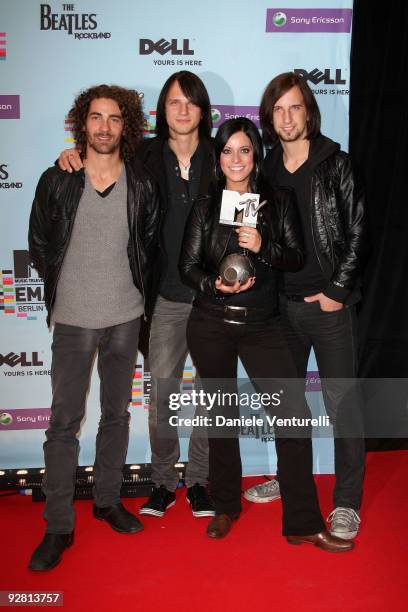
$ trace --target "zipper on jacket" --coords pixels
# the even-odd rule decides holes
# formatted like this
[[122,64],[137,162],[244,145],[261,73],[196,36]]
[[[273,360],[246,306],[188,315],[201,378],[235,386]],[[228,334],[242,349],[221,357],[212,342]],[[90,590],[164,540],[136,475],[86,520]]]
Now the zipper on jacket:
[[[325,227],[328,241],[330,245],[331,262],[331,266],[334,271],[334,265],[333,246],[333,242],[331,239],[331,234],[327,220],[326,212],[327,212],[326,202],[327,202],[326,196],[325,193],[323,198],[322,196],[322,209]],[[323,190],[323,189],[321,191],[323,196],[324,191]]]
[[313,192],[314,192],[313,187],[315,181],[314,177],[312,177],[311,186],[311,203],[313,208],[311,208],[310,220],[312,237],[315,253],[321,269],[323,273],[325,276],[325,272],[320,259],[318,251],[316,245],[313,226],[313,215],[312,211],[314,210],[314,206],[315,204]]
[[[143,302],[143,317],[145,322],[147,322],[146,307],[146,299],[143,278],[141,271],[140,262],[140,252],[138,240],[138,226],[139,212],[140,198],[141,186],[139,181],[137,185],[136,198],[137,202],[136,203],[135,228],[136,241],[137,257],[137,261],[140,279],[142,292]],[[132,254],[134,260],[134,251],[132,246]]]

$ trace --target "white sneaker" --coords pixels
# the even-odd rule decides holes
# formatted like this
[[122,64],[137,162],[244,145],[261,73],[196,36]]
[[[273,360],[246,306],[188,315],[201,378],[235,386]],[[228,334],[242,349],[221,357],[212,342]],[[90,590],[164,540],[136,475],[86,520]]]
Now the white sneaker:
[[249,501],[256,503],[267,503],[276,500],[280,498],[280,493],[279,482],[274,479],[254,486],[248,489],[244,493],[244,497]]
[[361,521],[358,512],[351,508],[337,507],[327,516],[327,521],[331,523],[330,530],[331,535],[338,537],[345,540],[351,540],[357,535]]

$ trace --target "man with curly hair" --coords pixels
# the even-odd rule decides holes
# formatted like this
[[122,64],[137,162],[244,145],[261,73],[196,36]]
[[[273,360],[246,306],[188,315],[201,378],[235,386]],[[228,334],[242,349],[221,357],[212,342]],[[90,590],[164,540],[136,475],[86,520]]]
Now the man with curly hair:
[[[152,455],[152,477],[154,488],[147,502],[143,504],[140,513],[160,517],[177,502],[175,492],[179,479],[178,471],[175,467],[180,455],[179,439],[175,427],[168,433],[168,395],[179,392],[188,350],[186,339],[186,329],[195,292],[181,281],[178,264],[185,224],[195,199],[207,195],[214,168],[211,108],[208,93],[202,80],[192,72],[183,70],[170,75],[162,88],[158,98],[156,116],[156,137],[144,140],[137,152],[137,156],[157,182],[161,198],[162,216],[158,257],[155,263],[154,284],[148,308],[148,324],[142,327],[143,353],[149,357],[152,379],[151,400],[149,412],[149,432]],[[188,448],[188,463],[185,476],[187,499],[194,517],[208,517],[216,514],[207,490],[208,472],[208,442],[206,431],[198,427],[193,429]],[[69,172],[80,169],[82,164],[77,148],[62,151],[59,160],[60,168]],[[160,392],[160,381],[168,380],[166,391]],[[198,407],[195,415],[205,413]]]
[[100,382],[101,416],[97,435],[94,471],[94,518],[107,522],[116,531],[129,534],[141,531],[143,527],[139,520],[120,504],[120,491],[129,435],[129,417],[128,406],[137,352],[140,323],[149,295],[151,262],[156,251],[159,214],[158,201],[154,185],[134,156],[143,134],[143,116],[139,96],[136,91],[115,86],[99,85],[82,92],[76,99],[70,113],[75,137],[82,156],[84,168],[69,175],[55,166],[45,171],[39,180],[30,216],[29,239],[30,254],[45,284],[45,300],[48,312],[47,324],[54,327],[52,350],[52,401],[50,422],[44,446],[45,470],[43,489],[46,496],[44,516],[47,522],[45,537],[32,555],[29,568],[36,571],[49,570],[59,563],[65,549],[72,545],[75,517],[73,502],[79,446],[77,437],[85,412],[86,397],[94,359],[97,352]]

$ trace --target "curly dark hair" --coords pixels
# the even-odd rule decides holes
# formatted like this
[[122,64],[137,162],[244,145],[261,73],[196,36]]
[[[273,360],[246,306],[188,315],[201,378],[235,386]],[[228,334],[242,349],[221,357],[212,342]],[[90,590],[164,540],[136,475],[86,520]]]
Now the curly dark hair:
[[80,150],[81,157],[85,157],[87,140],[84,129],[91,102],[95,99],[102,98],[107,98],[116,101],[120,109],[123,120],[123,131],[120,146],[120,155],[122,160],[127,161],[134,157],[135,152],[143,137],[143,133],[145,126],[145,121],[142,109],[141,99],[139,94],[136,90],[128,89],[114,85],[101,84],[90,88],[81,92],[76,98],[69,112],[68,117],[73,123],[72,131],[75,139],[77,148]]

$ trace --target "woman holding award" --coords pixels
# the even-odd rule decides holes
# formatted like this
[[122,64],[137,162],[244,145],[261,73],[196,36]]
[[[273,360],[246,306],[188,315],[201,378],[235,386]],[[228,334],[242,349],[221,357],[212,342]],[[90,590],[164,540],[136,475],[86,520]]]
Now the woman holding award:
[[[272,394],[278,390],[271,379],[296,378],[294,363],[281,333],[277,308],[279,270],[298,270],[303,264],[302,246],[298,218],[291,191],[266,187],[261,183],[260,170],[263,157],[262,141],[256,127],[248,118],[229,119],[221,125],[215,138],[216,180],[212,195],[197,200],[187,223],[180,260],[180,269],[183,281],[198,291],[187,328],[187,341],[192,358],[203,382],[204,391],[221,392],[227,397],[236,390],[237,365],[239,357],[257,391]],[[284,431],[275,430],[280,484],[283,507],[283,535],[293,544],[310,543],[332,552],[351,550],[352,543],[331,536],[326,530],[320,511],[312,471],[312,443],[308,433],[286,436]],[[206,528],[209,537],[220,538],[226,535],[241,512],[241,463],[237,428],[226,427],[220,430],[213,426],[209,428],[209,452],[210,486],[217,513]],[[239,416],[239,406],[220,402],[209,414],[214,424],[216,415],[235,418]],[[301,416],[303,402],[288,402],[286,397],[281,400],[279,416]]]

